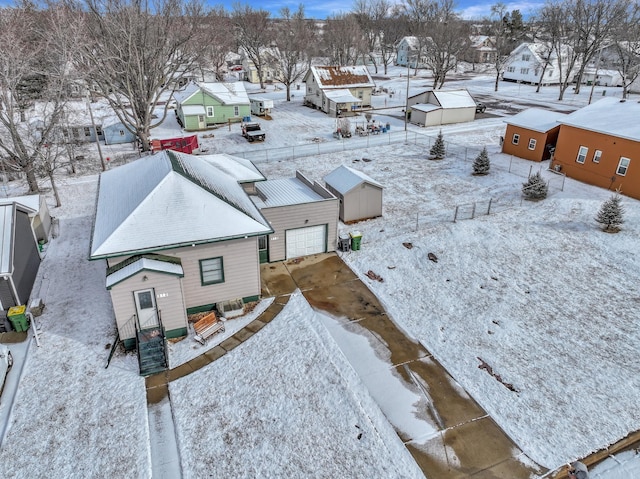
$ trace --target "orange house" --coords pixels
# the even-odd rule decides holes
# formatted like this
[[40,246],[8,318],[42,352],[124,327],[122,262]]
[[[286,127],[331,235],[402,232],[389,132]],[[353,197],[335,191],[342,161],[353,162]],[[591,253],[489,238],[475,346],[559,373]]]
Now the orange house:
[[556,143],[560,127],[559,120],[566,115],[561,113],[535,108],[531,108],[517,114],[505,121],[507,126],[502,145],[502,152],[525,159],[538,162],[551,159]]
[[573,113],[560,120],[561,125],[552,167],[570,177],[586,183],[612,190],[619,188],[623,194],[640,200],[640,103],[635,101],[604,98]]

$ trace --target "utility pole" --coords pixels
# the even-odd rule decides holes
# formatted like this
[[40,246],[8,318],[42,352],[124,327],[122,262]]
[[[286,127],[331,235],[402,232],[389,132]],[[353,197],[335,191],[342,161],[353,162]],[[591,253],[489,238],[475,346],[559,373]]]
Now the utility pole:
[[[406,95],[404,121],[404,131],[407,132],[408,114],[408,102],[409,96],[410,74],[410,59],[409,50],[407,45],[407,59],[406,57],[407,65],[407,76]],[[417,59],[416,61],[416,69],[417,67]]]

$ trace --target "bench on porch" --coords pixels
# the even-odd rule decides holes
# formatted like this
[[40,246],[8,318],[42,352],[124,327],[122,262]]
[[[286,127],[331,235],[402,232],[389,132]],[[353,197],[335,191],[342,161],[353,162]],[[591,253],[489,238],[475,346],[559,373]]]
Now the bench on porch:
[[217,333],[226,331],[224,322],[219,320],[214,312],[212,312],[194,323],[194,329],[196,334],[194,339],[204,345],[207,342],[208,338]]

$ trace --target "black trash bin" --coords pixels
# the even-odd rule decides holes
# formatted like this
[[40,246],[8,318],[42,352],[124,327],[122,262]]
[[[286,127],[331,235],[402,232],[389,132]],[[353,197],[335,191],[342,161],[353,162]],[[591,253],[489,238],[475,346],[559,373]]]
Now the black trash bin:
[[351,248],[351,239],[349,235],[340,235],[339,237],[338,246],[339,250],[345,252],[349,251]]

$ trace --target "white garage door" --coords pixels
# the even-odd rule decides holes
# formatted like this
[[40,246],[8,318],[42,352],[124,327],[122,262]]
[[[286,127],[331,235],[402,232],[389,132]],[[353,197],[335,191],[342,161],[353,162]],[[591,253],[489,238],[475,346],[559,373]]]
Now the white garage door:
[[311,227],[288,230],[285,232],[286,250],[286,258],[288,259],[313,254],[326,252],[326,225],[320,225]]

